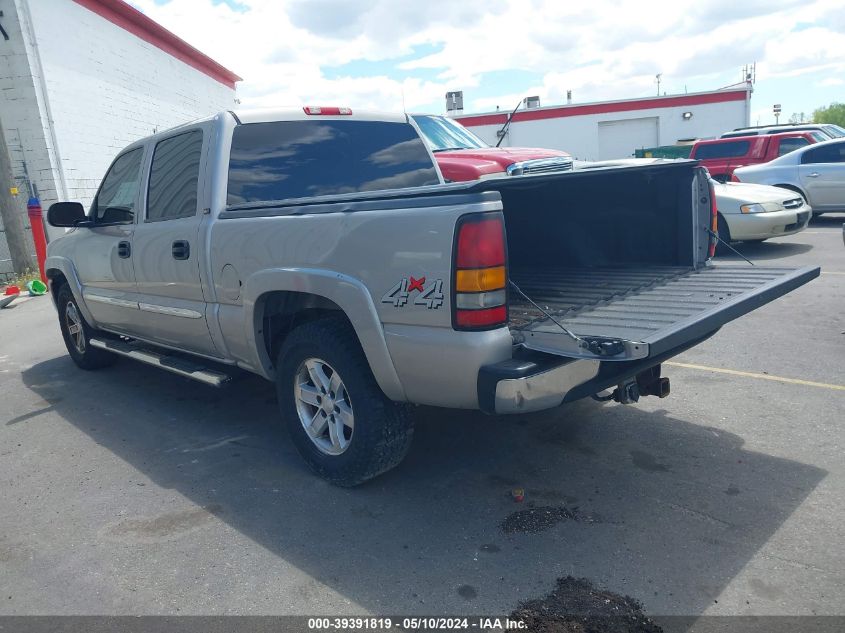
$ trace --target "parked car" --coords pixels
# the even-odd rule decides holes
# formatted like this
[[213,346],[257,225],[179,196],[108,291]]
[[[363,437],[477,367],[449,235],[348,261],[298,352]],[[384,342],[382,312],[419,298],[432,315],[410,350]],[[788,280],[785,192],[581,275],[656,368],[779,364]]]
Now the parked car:
[[733,131],[722,134],[720,138],[731,138],[741,136],[747,136],[795,131],[815,131],[820,133],[827,137],[823,140],[845,137],[845,130],[840,126],[833,124],[811,124],[803,123],[801,124],[783,124],[771,126],[760,126],[737,128]]
[[572,158],[568,153],[549,149],[490,146],[452,118],[436,115],[412,115],[413,119],[434,154],[442,174],[447,182],[460,182],[477,180],[485,178],[565,171],[572,169]]
[[746,165],[764,163],[804,146],[826,140],[819,132],[804,131],[773,134],[703,140],[697,141],[693,146],[689,157],[701,161],[716,181],[723,182],[728,181],[735,168]]
[[800,195],[777,187],[733,182],[725,183],[714,183],[717,201],[718,217],[718,231],[720,238],[727,242],[734,241],[762,241],[770,238],[793,234],[805,229],[810,219],[812,210]]
[[[61,202],[49,207],[48,222],[71,230],[49,244],[45,268],[67,350],[75,364],[86,371],[109,366],[118,354],[217,387],[241,369],[275,382],[281,416],[299,453],[316,473],[339,485],[357,485],[397,465],[408,451],[414,428],[409,403],[518,414],[550,408],[610,389],[615,400],[629,404],[646,395],[668,396],[669,379],[661,376],[661,363],[712,336],[721,326],[817,277],[820,269],[710,264],[715,205],[707,172],[692,160],[444,184],[428,148],[406,116],[312,107],[296,111],[226,112],[136,141],[120,152],[109,168],[87,215],[79,203]],[[89,384],[90,399],[102,397],[103,388]]]
[[845,139],[837,139],[801,148],[765,164],[744,167],[735,169],[732,180],[739,182],[746,182],[770,185],[790,189],[800,194],[812,208],[814,216],[827,212],[845,212]]

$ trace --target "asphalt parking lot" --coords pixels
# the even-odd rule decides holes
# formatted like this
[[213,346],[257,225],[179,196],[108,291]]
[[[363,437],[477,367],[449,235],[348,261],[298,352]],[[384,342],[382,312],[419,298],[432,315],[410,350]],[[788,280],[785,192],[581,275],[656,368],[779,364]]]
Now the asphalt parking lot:
[[[0,314],[0,614],[508,614],[520,601],[548,594],[559,577],[571,575],[641,601],[646,614],[845,615],[845,427],[845,261],[840,216],[825,216],[797,235],[739,249],[762,265],[822,265],[823,274],[810,284],[732,324],[664,369],[673,382],[668,399],[647,398],[634,406],[584,401],[537,415],[508,417],[419,408],[413,452],[399,468],[356,490],[336,489],[308,473],[276,419],[273,386],[249,376],[220,391],[127,360],[94,374],[78,370],[66,354],[48,297],[30,299]],[[537,532],[506,532],[501,525],[516,511],[549,506],[568,509],[556,524]],[[526,489],[522,504],[511,499],[512,488]]]

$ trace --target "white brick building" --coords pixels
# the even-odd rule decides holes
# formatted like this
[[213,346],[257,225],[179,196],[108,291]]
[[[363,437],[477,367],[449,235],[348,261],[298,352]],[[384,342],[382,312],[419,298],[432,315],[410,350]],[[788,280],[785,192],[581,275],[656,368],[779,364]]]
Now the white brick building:
[[0,23],[6,36],[0,33],[0,114],[22,198],[29,197],[31,183],[45,209],[56,200],[76,200],[88,206],[102,177],[117,152],[132,141],[163,129],[235,106],[235,84],[240,78],[121,0],[0,0]]
[[[524,109],[514,115],[501,146],[540,147],[567,151],[577,158],[585,160],[600,160],[630,157],[639,148],[676,144],[681,139],[714,137],[735,128],[749,125],[751,85],[708,92],[581,104]],[[509,113],[499,111],[472,115],[459,114],[454,117],[488,143],[495,145],[498,139],[497,133],[505,125]]]

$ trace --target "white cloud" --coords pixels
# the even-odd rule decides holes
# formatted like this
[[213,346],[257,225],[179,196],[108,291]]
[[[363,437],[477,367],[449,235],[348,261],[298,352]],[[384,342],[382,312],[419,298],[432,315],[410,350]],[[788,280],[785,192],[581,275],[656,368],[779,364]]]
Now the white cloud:
[[[509,108],[526,94],[540,94],[544,104],[564,102],[567,89],[580,101],[645,96],[656,92],[655,75],[662,72],[662,90],[681,93],[687,84],[716,89],[719,78],[737,76],[742,64],[758,61],[758,79],[786,77],[821,71],[845,75],[845,35],[840,0],[748,0],[737,4],[736,0],[629,2],[606,0],[577,3],[543,0],[433,0],[399,3],[394,0],[239,0],[248,10],[238,13],[224,3],[214,5],[211,0],[175,0],[160,6],[152,0],[132,0],[148,15],[245,78],[238,92],[244,105],[294,105],[318,103],[398,110],[404,101],[408,111],[442,104],[445,91],[463,88],[468,109]],[[477,94],[483,86],[483,73],[494,71],[528,71],[543,79],[532,87],[502,82],[502,91],[491,96]],[[324,68],[362,60],[388,63],[370,75],[327,79]],[[422,45],[435,52],[397,63]]]

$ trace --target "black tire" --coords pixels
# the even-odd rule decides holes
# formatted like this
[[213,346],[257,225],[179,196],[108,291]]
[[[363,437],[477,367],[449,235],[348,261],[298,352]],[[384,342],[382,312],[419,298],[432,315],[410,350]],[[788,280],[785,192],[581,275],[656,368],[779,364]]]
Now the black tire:
[[717,241],[716,252],[718,254],[724,254],[731,251],[722,243],[724,242],[731,243],[731,238],[730,231],[724,218],[720,213],[717,217],[717,233],[721,241]]
[[[60,288],[57,297],[57,302],[60,328],[68,353],[77,366],[85,370],[94,370],[109,366],[116,362],[117,356],[104,350],[90,346],[90,340],[97,332],[87,324],[69,287],[64,283]],[[71,332],[71,320],[68,315],[71,310],[75,311],[81,331],[79,340],[76,334]],[[81,346],[77,341],[82,340]]]
[[[413,438],[413,424],[410,405],[390,401],[378,386],[352,327],[344,318],[329,317],[304,324],[294,329],[287,337],[279,353],[276,368],[276,391],[282,418],[298,451],[311,469],[321,477],[336,485],[347,487],[358,485],[397,466],[407,454]],[[294,396],[295,385],[299,383],[300,372],[308,359],[319,359],[336,371],[344,387],[354,419],[354,426],[346,448],[339,454],[328,454],[319,448],[303,426],[298,407],[304,405]],[[319,415],[319,405],[313,405]]]

